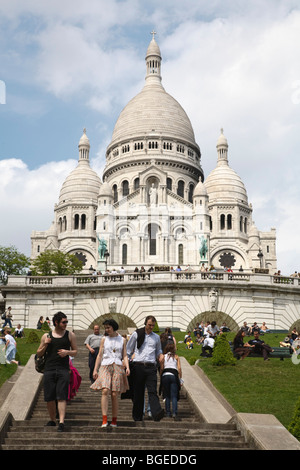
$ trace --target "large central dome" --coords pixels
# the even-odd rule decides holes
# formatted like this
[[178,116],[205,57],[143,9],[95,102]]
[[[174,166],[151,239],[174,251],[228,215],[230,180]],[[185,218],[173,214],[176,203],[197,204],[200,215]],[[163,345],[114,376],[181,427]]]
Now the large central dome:
[[180,139],[195,144],[195,139],[193,129],[190,121],[186,113],[179,103],[160,86],[145,86],[143,90],[128,103],[121,113],[116,123],[113,134],[111,145],[121,141],[137,137],[144,137],[154,132],[166,137]]
[[137,137],[142,138],[150,135],[154,133],[166,137],[179,139],[192,145],[196,145],[194,133],[190,120],[181,105],[170,95],[165,90],[162,85],[160,72],[161,56],[159,48],[153,36],[148,48],[146,56],[147,72],[145,85],[142,91],[131,100],[125,107],[121,113],[117,121],[114,129],[110,146],[111,147],[120,142]]

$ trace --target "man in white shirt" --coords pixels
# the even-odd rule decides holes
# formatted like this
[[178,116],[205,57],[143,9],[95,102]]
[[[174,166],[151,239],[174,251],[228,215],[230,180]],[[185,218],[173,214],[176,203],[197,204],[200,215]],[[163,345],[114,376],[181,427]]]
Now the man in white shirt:
[[145,390],[145,387],[147,387],[151,413],[155,421],[160,421],[164,415],[164,411],[161,407],[157,393],[157,361],[162,355],[160,337],[153,331],[156,321],[155,317],[151,316],[147,316],[145,320],[145,327],[137,330],[131,335],[127,345],[127,353],[130,361],[133,355],[132,363],[133,365],[133,407],[132,414],[134,421],[142,421],[143,417]]

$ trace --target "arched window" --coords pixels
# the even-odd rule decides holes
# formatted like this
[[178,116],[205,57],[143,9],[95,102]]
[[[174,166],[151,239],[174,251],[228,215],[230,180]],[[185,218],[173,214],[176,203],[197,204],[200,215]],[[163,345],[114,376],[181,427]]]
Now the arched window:
[[225,215],[223,214],[221,214],[220,219],[220,229],[223,230],[225,229]]
[[122,187],[122,193],[123,197],[127,196],[129,193],[129,184],[127,180],[125,180],[124,182],[123,180]]
[[122,247],[122,266],[127,265],[127,244],[123,244]]
[[79,229],[79,214],[75,214],[74,219],[74,229],[77,230]]
[[171,178],[167,178],[167,189],[172,190],[172,179]]
[[67,219],[65,215],[63,218],[63,225],[62,223],[63,227],[63,231],[66,231],[67,229]]
[[242,233],[243,229],[243,218],[241,215],[240,220],[240,230]]
[[83,214],[81,216],[81,229],[84,230],[86,229],[86,216],[87,215]]
[[183,265],[184,263],[183,248],[183,244],[179,244],[178,247],[178,263],[179,265]]
[[183,198],[184,196],[184,181],[180,180],[178,183],[177,192],[177,194]]
[[245,216],[244,225],[244,231],[246,235],[247,232],[247,219]]
[[194,186],[195,185],[191,184],[189,186],[188,201],[192,203],[193,201]]
[[149,224],[148,226],[148,230],[149,248],[149,255],[156,255],[157,247],[157,236],[158,228],[156,224]]
[[115,204],[118,200],[118,194],[117,185],[115,184],[112,189],[113,191],[113,198]]
[[230,230],[232,229],[232,216],[233,215],[229,214],[227,216],[227,229]]
[[135,190],[139,189],[139,185],[140,183],[139,178],[136,178],[134,181],[134,190]]

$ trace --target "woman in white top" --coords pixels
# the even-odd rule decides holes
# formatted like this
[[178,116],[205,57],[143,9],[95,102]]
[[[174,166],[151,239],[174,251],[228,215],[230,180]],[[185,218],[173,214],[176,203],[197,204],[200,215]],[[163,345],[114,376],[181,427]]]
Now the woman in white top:
[[176,353],[175,345],[171,343],[166,345],[163,357],[160,363],[161,379],[161,387],[163,391],[163,398],[165,399],[165,403],[166,415],[171,418],[171,403],[172,405],[172,414],[173,418],[177,420],[178,405],[179,393],[181,385],[182,379],[182,373],[180,361],[179,357]]
[[113,320],[106,320],[103,324],[105,328],[105,335],[101,341],[98,355],[95,364],[93,375],[95,382],[89,387],[93,390],[102,390],[101,404],[102,412],[102,427],[108,426],[107,418],[108,410],[108,397],[111,393],[112,405],[112,418],[111,427],[117,427],[118,397],[119,393],[124,393],[129,387],[127,377],[130,373],[129,364],[126,350],[125,339],[117,332],[118,328],[117,322]]

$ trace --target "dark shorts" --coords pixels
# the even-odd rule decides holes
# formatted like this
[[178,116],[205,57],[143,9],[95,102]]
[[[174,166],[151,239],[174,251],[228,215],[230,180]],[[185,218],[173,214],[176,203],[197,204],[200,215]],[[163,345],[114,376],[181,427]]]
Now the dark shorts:
[[68,396],[70,376],[69,369],[55,369],[57,370],[44,371],[44,401],[48,402],[56,400],[67,400]]

